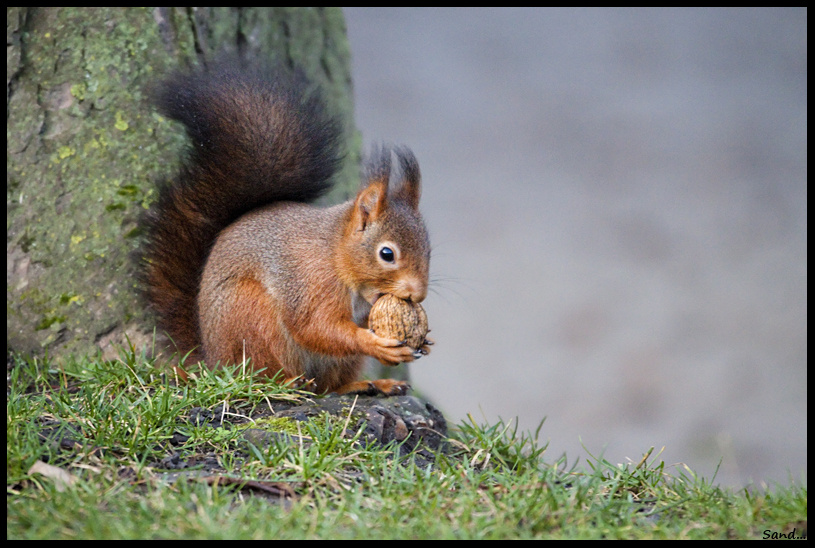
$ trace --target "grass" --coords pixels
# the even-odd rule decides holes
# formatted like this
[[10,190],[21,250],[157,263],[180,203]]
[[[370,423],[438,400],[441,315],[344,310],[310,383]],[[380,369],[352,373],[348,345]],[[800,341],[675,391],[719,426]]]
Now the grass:
[[[807,533],[807,487],[794,484],[734,492],[699,477],[683,466],[668,467],[648,450],[640,462],[619,465],[590,454],[583,466],[567,464],[566,456],[548,460],[537,434],[520,433],[510,424],[480,425],[471,419],[454,429],[447,453],[439,455],[433,467],[418,467],[411,456],[400,457],[397,449],[365,444],[347,416],[297,424],[298,435],[279,439],[260,449],[243,441],[241,428],[198,427],[186,420],[193,408],[215,409],[220,416],[241,421],[272,400],[301,401],[309,395],[247,376],[239,368],[199,373],[197,380],[180,384],[130,348],[116,361],[76,360],[59,369],[41,361],[17,359],[10,373],[7,395],[7,537],[11,539],[70,538],[466,538],[470,539],[539,538],[760,538],[793,532],[797,538]],[[163,459],[175,453],[200,465],[183,470],[163,470]],[[53,465],[36,471],[37,462]]]

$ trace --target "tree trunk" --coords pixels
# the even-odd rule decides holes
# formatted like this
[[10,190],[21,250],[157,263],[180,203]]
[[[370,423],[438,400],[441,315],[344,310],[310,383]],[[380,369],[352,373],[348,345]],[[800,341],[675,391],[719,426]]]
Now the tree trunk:
[[328,200],[336,202],[351,196],[357,186],[360,140],[354,128],[350,74],[350,57],[343,14],[338,8],[7,8],[7,341],[10,349],[24,353],[57,357],[83,355],[100,348],[106,358],[116,358],[116,346],[126,344],[126,337],[138,347],[151,342],[152,327],[136,294],[132,253],[140,241],[136,219],[154,201],[156,180],[172,173],[186,140],[180,127],[156,114],[144,91],[170,69],[205,62],[225,51],[300,68],[322,88],[329,109],[339,114],[345,123],[348,154],[340,182]]

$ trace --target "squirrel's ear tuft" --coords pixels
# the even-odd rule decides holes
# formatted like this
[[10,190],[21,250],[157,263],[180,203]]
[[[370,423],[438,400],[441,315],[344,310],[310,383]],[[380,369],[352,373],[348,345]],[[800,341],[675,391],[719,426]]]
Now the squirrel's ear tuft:
[[398,188],[394,190],[393,195],[394,199],[403,201],[413,209],[418,210],[421,193],[421,175],[417,159],[411,150],[406,147],[398,147],[395,152],[399,160],[402,174],[402,181]]
[[366,185],[376,182],[382,183],[387,187],[389,182],[391,170],[391,157],[392,155],[390,147],[383,145],[373,147],[370,154],[366,160],[365,165],[365,176],[367,180]]

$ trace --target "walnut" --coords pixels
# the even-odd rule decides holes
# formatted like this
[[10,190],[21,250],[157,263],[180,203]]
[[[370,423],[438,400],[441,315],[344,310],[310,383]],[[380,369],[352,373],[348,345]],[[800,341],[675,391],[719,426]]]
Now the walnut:
[[426,313],[420,304],[404,300],[389,294],[385,294],[377,299],[369,314],[369,326],[378,336],[406,341],[407,346],[416,350],[423,346],[428,332],[428,325]]

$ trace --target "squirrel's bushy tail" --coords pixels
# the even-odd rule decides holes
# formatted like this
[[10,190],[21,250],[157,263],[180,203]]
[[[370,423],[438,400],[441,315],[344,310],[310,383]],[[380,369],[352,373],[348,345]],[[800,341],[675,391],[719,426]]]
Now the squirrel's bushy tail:
[[329,191],[341,161],[340,146],[341,127],[338,122],[327,115],[320,99],[302,75],[280,71],[247,71],[236,67],[222,65],[207,71],[175,74],[163,83],[155,94],[155,101],[161,113],[184,124],[192,145],[178,175],[160,185],[158,201],[143,220],[147,236],[142,255],[141,280],[147,302],[156,314],[159,328],[168,333],[182,356],[192,350],[195,359],[204,357],[196,350],[201,344],[196,303],[201,273],[210,250],[218,233],[246,212],[276,201],[312,201]]

